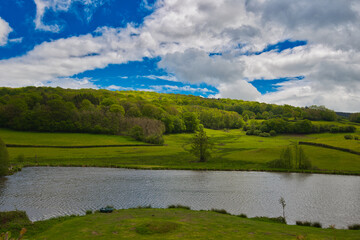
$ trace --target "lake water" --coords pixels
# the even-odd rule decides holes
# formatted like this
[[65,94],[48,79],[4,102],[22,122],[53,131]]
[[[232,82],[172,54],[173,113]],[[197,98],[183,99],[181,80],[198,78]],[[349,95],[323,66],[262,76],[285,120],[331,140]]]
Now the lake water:
[[286,216],[289,224],[294,224],[296,220],[320,221],[324,227],[335,224],[337,228],[343,228],[350,224],[360,223],[360,177],[356,176],[286,173],[246,172],[226,171],[188,171],[166,170],[141,170],[98,168],[56,167],[30,167],[9,177],[0,179],[0,211],[7,211],[17,209],[26,211],[32,221],[40,220],[58,216],[76,214],[84,214],[87,209],[96,210],[109,204],[117,208],[129,208],[148,205],[158,208],[163,208],[173,204],[180,204],[189,206],[195,210],[216,208],[224,209],[233,214],[246,213],[249,217],[260,216],[276,217],[282,215],[282,208],[278,201],[281,196],[286,200]]

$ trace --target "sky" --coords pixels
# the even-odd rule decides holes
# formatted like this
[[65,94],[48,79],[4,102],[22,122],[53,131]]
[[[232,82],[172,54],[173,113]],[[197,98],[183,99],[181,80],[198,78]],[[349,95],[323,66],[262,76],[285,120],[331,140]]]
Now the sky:
[[351,112],[360,112],[360,0],[305,0],[299,1],[277,0],[54,0],[2,0],[0,4],[0,87],[48,86],[78,89],[87,88],[118,90],[137,90],[187,94],[216,98],[228,98],[298,106],[323,105],[336,111]]

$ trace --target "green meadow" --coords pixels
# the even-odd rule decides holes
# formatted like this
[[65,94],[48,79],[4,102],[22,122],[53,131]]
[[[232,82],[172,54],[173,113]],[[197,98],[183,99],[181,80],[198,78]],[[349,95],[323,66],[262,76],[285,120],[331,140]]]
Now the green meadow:
[[115,212],[106,214],[100,213],[96,213],[83,216],[71,217],[65,217],[36,222],[31,224],[24,225],[28,230],[24,237],[27,239],[41,240],[50,239],[54,240],[61,239],[74,239],[78,240],[85,239],[164,239],[270,239],[278,240],[293,239],[359,239],[359,231],[331,229],[326,229],[289,225],[268,221],[243,218],[238,216],[218,213],[211,211],[195,211],[183,209],[153,209],[136,209],[116,210]]
[[[238,129],[234,130],[216,130],[206,129],[207,134],[215,145],[211,159],[204,163],[201,163],[187,151],[190,147],[189,141],[194,134],[172,134],[164,135],[165,144],[161,146],[138,146],[83,148],[8,148],[11,164],[18,166],[87,166],[110,167],[142,168],[149,169],[184,169],[207,170],[243,170],[266,171],[284,171],[281,169],[272,169],[267,166],[267,162],[277,159],[284,148],[298,141],[306,141],[327,144],[333,146],[347,148],[360,152],[360,140],[345,140],[342,133],[333,134],[331,133],[300,135],[280,135],[272,137],[247,136],[244,131]],[[123,136],[77,133],[51,133],[21,132],[4,129],[0,129],[0,137],[8,144],[68,146],[105,145],[129,145],[143,144],[128,137]],[[315,169],[306,171],[325,173],[360,174],[360,155],[324,148],[304,145],[303,148],[310,159]],[[359,132],[351,135],[360,136]]]

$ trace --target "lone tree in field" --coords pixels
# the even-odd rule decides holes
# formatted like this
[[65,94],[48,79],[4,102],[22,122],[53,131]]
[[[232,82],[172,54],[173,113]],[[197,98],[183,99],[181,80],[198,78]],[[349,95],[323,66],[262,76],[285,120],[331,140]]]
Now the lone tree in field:
[[203,125],[199,124],[199,129],[195,134],[191,141],[191,147],[190,152],[198,158],[199,158],[199,162],[205,162],[211,155],[211,151],[213,147],[213,144],[209,141],[209,137],[207,136],[205,131]]
[[5,144],[0,138],[0,177],[6,175],[8,171],[9,163],[9,159],[7,149]]

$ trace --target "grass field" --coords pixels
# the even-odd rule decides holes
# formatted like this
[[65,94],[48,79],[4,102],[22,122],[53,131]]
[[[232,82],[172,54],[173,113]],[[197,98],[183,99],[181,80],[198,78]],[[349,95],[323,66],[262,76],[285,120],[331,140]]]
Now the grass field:
[[[193,134],[173,134],[164,136],[165,146],[140,147],[142,146],[105,148],[73,149],[39,148],[8,148],[9,153],[12,164],[20,166],[32,166],[36,165],[43,166],[91,166],[157,169],[181,169],[236,170],[275,170],[267,168],[267,162],[278,158],[283,148],[297,141],[308,141],[328,144],[334,146],[342,147],[360,151],[360,140],[344,140],[344,134],[336,134],[284,135],[266,138],[255,136],[246,136],[242,130],[232,130],[228,131],[207,129],[207,134],[215,144],[215,148],[212,159],[205,163],[200,163],[190,154],[186,150],[190,148],[189,141]],[[123,136],[63,133],[46,133],[18,132],[4,129],[0,129],[0,137],[8,144],[51,145],[76,146],[85,145],[101,145],[134,144],[141,143]],[[360,174],[360,156],[353,154],[325,148],[310,146],[302,146],[314,165],[318,168],[317,172],[331,173]]]
[[128,209],[126,210],[118,210],[112,213],[108,214],[97,213],[84,216],[74,217],[66,217],[37,222],[25,226],[28,230],[25,238],[31,240],[31,239],[42,240],[49,239],[53,240],[62,239],[74,239],[78,240],[85,239],[182,239],[274,239],[278,240],[289,239],[359,239],[360,235],[360,231],[350,230],[320,229],[312,227],[292,226],[279,223],[275,223],[243,218],[235,216],[208,211],[196,211],[181,209]]

